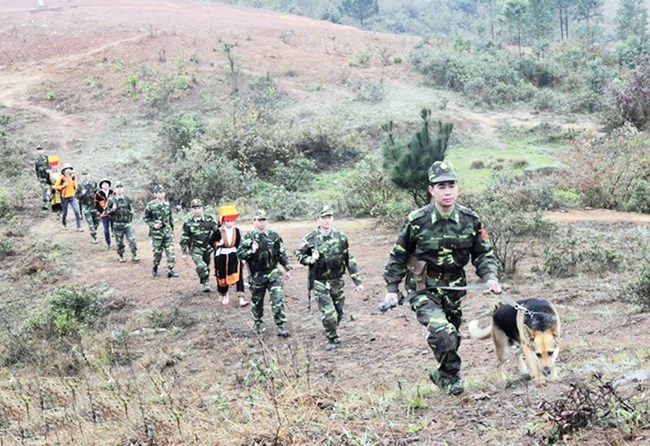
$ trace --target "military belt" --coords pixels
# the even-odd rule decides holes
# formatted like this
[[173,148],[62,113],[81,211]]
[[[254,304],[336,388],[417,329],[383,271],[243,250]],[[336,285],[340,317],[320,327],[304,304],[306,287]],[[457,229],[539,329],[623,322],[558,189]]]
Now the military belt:
[[426,273],[428,277],[437,280],[452,281],[457,279],[461,277],[461,275],[457,273],[453,272],[449,272],[437,271],[427,268]]

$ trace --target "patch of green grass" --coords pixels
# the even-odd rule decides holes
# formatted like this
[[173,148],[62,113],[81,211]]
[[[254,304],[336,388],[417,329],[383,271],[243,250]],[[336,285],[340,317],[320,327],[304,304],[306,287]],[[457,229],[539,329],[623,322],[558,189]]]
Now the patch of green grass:
[[[475,144],[458,147],[451,147],[448,152],[448,157],[453,163],[460,176],[461,185],[465,190],[473,192],[481,190],[495,171],[515,171],[522,172],[526,170],[538,170],[538,169],[559,167],[559,162],[556,156],[568,148],[564,145],[543,145],[537,144],[527,139],[512,139],[504,141],[505,145],[482,146],[478,148]],[[482,163],[486,168],[478,169],[473,167]]]
[[312,190],[308,192],[308,198],[310,202],[312,201],[333,202],[338,194],[339,195],[342,182],[348,173],[348,170],[339,170],[341,171],[329,172],[323,172],[317,175],[313,184]]

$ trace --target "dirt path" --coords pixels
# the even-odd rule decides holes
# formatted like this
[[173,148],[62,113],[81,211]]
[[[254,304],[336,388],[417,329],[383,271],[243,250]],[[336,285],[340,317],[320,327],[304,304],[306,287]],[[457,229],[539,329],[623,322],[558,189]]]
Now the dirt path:
[[591,209],[587,210],[576,210],[548,212],[545,217],[556,222],[566,223],[584,221],[611,223],[632,223],[642,225],[650,225],[650,214],[644,214],[628,212],[622,212],[599,209]]

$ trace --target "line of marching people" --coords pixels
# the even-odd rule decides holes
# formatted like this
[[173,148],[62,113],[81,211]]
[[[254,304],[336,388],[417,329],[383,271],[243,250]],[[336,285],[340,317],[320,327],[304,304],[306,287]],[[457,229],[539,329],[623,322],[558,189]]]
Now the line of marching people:
[[[401,228],[384,271],[386,290],[382,311],[400,304],[400,283],[405,281],[408,301],[419,322],[428,329],[427,341],[440,366],[428,374],[434,384],[450,395],[460,395],[465,391],[460,375],[461,359],[457,352],[461,339],[459,329],[462,319],[461,300],[468,290],[465,266],[471,261],[487,289],[497,294],[502,292],[498,277],[498,263],[486,230],[477,214],[457,203],[459,193],[458,178],[451,162],[440,160],[429,167],[427,192],[432,196],[429,204],[410,213]],[[242,262],[248,263],[253,330],[259,335],[266,331],[263,322],[264,296],[268,292],[277,334],[285,338],[290,335],[284,310],[283,280],[290,279],[291,266],[282,238],[267,226],[267,214],[258,209],[253,216],[254,229],[243,235],[234,225],[238,215],[234,207],[221,207],[219,221],[204,212],[202,201],[196,198],[191,201],[192,214],[184,220],[180,244],[184,259],[191,255],[204,292],[209,292],[210,259],[214,258],[215,272],[222,305],[229,305],[228,287],[235,286],[240,306],[246,306],[242,273]],[[317,213],[317,228],[306,235],[295,254],[298,261],[309,268],[310,287],[318,303],[327,340],[326,350],[337,349],[341,342],[338,332],[344,309],[344,274],[349,273],[359,293],[363,291],[363,284],[346,235],[333,227],[334,211],[325,205]],[[43,186],[52,184],[50,192],[44,191],[44,201],[52,192],[61,194],[61,223],[65,228],[68,206],[73,206],[78,231],[82,231],[79,200],[95,243],[99,219],[108,219],[109,225],[104,224],[106,244],[110,246],[109,226],[113,230],[120,262],[125,262],[123,237],[129,241],[133,262],[139,262],[132,225],[133,208],[121,182],[111,191],[111,180],[105,179],[96,184],[91,180],[87,171],[82,172],[83,179],[78,187],[72,165],[64,165],[60,176],[52,182],[51,169],[44,169],[50,177],[41,176],[41,166],[47,162],[46,156],[36,162],[37,175]],[[143,218],[149,227],[153,250],[152,276],[156,277],[163,252],[167,255],[167,278],[179,277],[175,270],[172,210],[161,185],[153,189],[154,199],[147,203]]]

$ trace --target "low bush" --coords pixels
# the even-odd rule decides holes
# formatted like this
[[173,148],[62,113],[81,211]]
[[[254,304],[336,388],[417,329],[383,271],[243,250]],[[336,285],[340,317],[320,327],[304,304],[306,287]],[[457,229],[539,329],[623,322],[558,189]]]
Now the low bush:
[[182,155],[184,150],[188,148],[199,136],[205,132],[205,127],[199,115],[194,112],[179,112],[167,119],[163,124],[159,132],[159,136],[163,139],[163,143],[171,152],[172,156]]
[[395,219],[404,220],[412,208],[412,201],[405,192],[397,189],[384,172],[382,165],[383,159],[379,153],[370,153],[361,159],[343,180],[336,199],[337,205],[343,214],[350,215],[357,217],[364,216],[371,216],[380,218],[389,225],[395,225]]
[[260,188],[255,195],[253,199],[257,208],[265,210],[271,219],[283,221],[296,218],[309,216],[310,206],[309,201],[304,193],[288,191],[282,186],[262,183]]
[[650,213],[650,181],[645,179],[635,178],[630,186],[630,190],[627,201],[625,205],[625,209],[631,211],[643,213]]
[[650,82],[650,60],[646,59],[636,67],[626,82],[619,86],[614,87],[609,90],[610,106],[607,115],[607,122],[609,126],[613,128],[618,127],[626,123],[630,123],[636,128],[641,130],[647,127],[650,122],[650,91],[648,91],[647,86]]
[[639,305],[644,311],[650,310],[650,261],[646,261],[637,279],[628,287],[627,291],[628,291],[627,295],[632,303]]
[[545,273],[552,277],[562,278],[563,277],[570,277],[580,273],[594,273],[615,272],[619,270],[624,260],[621,254],[609,248],[594,244],[585,246],[585,243],[579,240],[571,234],[556,237],[553,244],[547,245],[543,254],[544,258],[544,269]]
[[553,192],[553,208],[576,208],[581,206],[583,202],[583,199],[581,195],[578,191],[567,189],[555,189]]
[[473,50],[460,52],[445,48],[436,47],[422,42],[413,49],[411,56],[411,61],[418,71],[424,74],[432,85],[450,89],[461,92],[478,104],[495,105],[509,104],[530,99],[534,96],[536,88],[523,76],[517,58],[505,50]]
[[537,183],[522,175],[500,174],[494,177],[485,190],[479,193],[464,195],[459,201],[478,213],[485,227],[494,248],[494,252],[500,266],[500,272],[502,276],[509,277],[516,273],[520,262],[528,251],[531,240],[548,240],[557,230],[557,225],[542,218],[542,210],[548,207],[549,196],[553,196],[551,189],[541,183]]
[[[233,160],[228,159],[226,155],[211,151],[197,141],[183,151],[183,156],[179,159],[167,170],[153,172],[151,176],[154,183],[166,185],[170,199],[184,207],[188,207],[191,200],[195,198],[201,199],[204,203],[217,205],[224,200],[228,201],[237,198],[248,198],[253,194],[258,181],[254,171],[242,172]],[[178,181],[180,177],[184,181]]]
[[275,161],[271,170],[271,174],[269,180],[273,184],[284,187],[288,192],[305,192],[310,190],[314,181],[317,168],[317,163],[301,154],[289,161],[285,164]]
[[603,137],[584,136],[576,139],[572,150],[562,157],[566,168],[558,173],[560,183],[566,188],[578,191],[584,198],[585,205],[600,208],[624,210],[633,207],[643,208],[650,200],[650,188],[646,187],[650,179],[650,153],[647,149],[647,137],[630,125],[626,125]]
[[92,326],[99,314],[100,310],[100,306],[97,295],[94,291],[86,287],[64,286],[52,292],[47,298],[48,311],[46,314],[46,322],[48,326],[52,328],[57,335],[63,336]]

